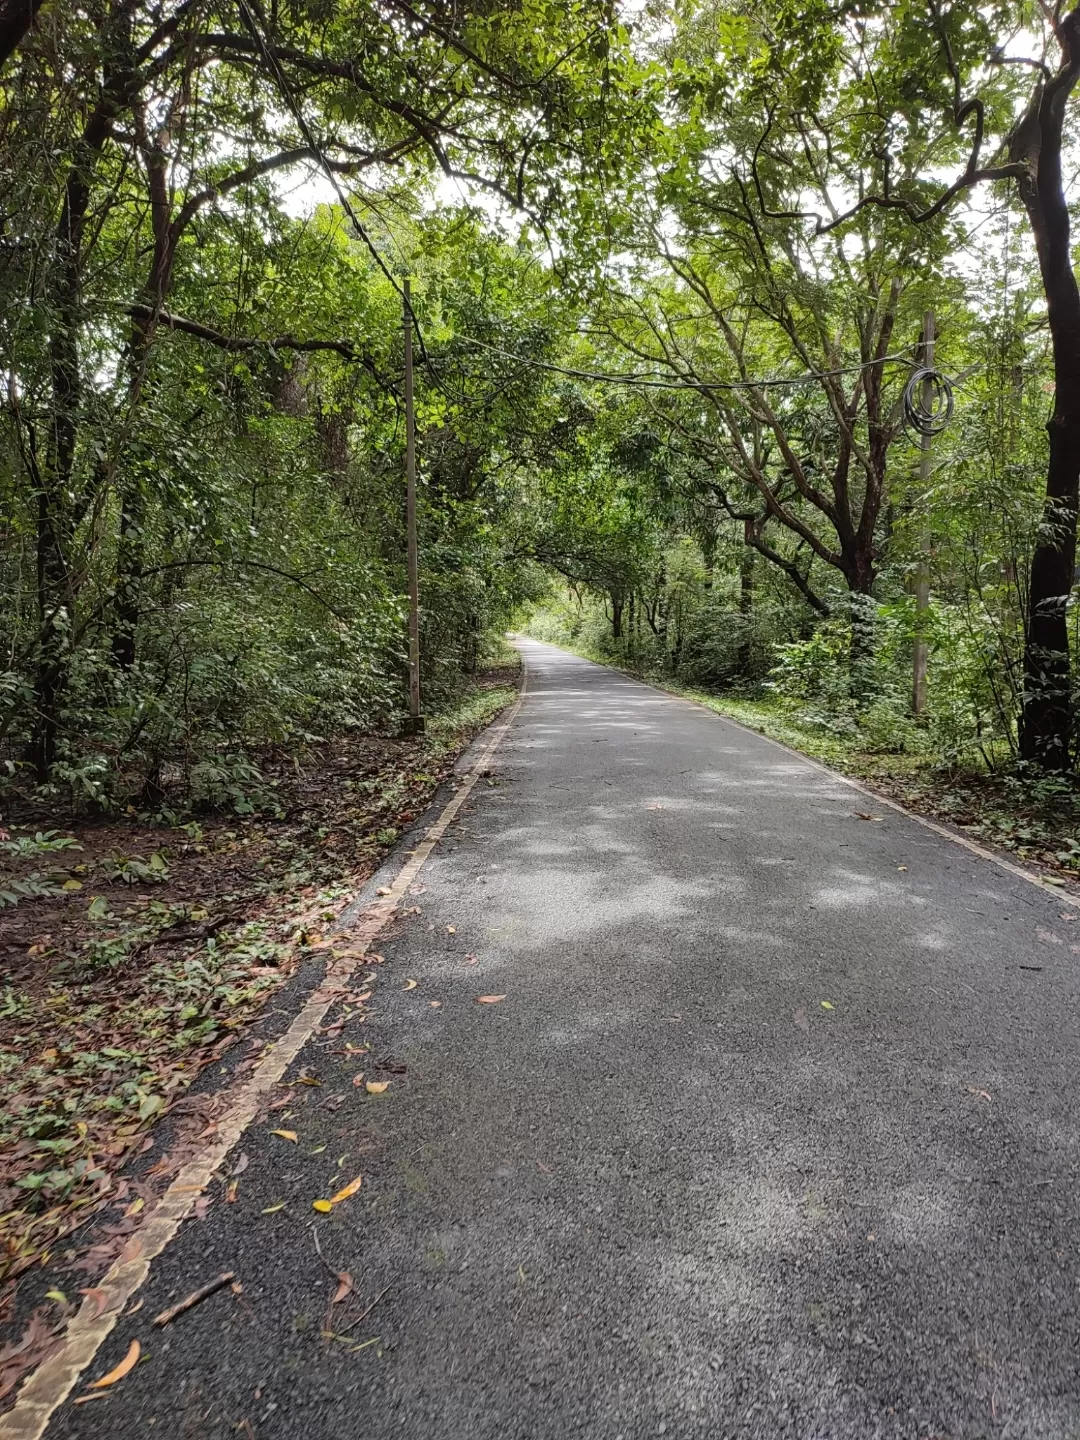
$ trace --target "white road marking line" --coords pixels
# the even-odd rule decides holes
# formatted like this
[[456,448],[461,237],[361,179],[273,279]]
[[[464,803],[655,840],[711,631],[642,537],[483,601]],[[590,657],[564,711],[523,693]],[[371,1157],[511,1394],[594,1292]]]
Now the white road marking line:
[[[69,1325],[61,1348],[45,1359],[22,1386],[12,1410],[0,1418],[3,1440],[40,1440],[54,1412],[65,1401],[115,1325],[130,1298],[146,1280],[153,1260],[166,1248],[192,1210],[196,1199],[259,1111],[266,1096],[279,1081],[337,1001],[341,985],[359,967],[365,953],[389,919],[435,847],[457,815],[516,718],[526,694],[528,676],[523,655],[521,684],[516,700],[455,793],[395,879],[387,895],[377,898],[350,933],[350,953],[328,965],[324,980],[310,996],[285,1033],[269,1047],[260,1062],[238,1089],[214,1139],[200,1156],[183,1167],[97,1287],[94,1298],[87,1297]],[[107,1297],[98,1314],[101,1291]]]

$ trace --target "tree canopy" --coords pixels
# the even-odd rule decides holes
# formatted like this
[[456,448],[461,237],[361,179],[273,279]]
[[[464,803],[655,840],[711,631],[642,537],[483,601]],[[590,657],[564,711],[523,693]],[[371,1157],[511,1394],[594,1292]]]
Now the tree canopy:
[[[1077,751],[1072,606],[1080,458],[1080,304],[1069,232],[1080,11],[1012,3],[979,8],[926,0],[833,5],[741,0],[625,7],[588,0],[512,0],[449,8],[434,0],[185,0],[0,6],[0,346],[3,350],[0,733],[7,785],[45,787],[106,808],[150,795],[199,796],[199,777],[226,757],[347,727],[392,727],[404,711],[403,278],[410,277],[417,371],[423,687],[437,704],[498,631],[540,606],[563,639],[587,633],[618,658],[718,687],[776,686],[843,724],[883,726],[894,742],[981,764],[1071,772]],[[934,320],[934,383],[950,385],[956,408],[926,454],[917,421],[926,313]],[[929,645],[929,690],[911,708],[911,653]]]

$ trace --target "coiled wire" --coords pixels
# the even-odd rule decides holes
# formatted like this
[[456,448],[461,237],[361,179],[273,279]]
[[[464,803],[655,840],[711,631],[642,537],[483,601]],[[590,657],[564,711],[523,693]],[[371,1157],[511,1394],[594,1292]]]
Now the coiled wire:
[[[954,410],[954,399],[952,385],[946,376],[931,367],[921,366],[913,369],[905,385],[902,400],[904,424],[913,438],[932,437],[941,434],[951,421]],[[929,405],[924,394],[925,386],[929,387]]]

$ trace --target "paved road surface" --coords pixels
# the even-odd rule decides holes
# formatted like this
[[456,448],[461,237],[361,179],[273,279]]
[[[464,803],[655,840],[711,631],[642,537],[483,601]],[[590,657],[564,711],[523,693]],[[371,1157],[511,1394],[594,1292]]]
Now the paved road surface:
[[[530,692],[495,769],[420,877],[419,911],[392,928],[370,1021],[312,1044],[300,1059],[323,1083],[299,1090],[293,1147],[257,1125],[240,1144],[250,1158],[235,1200],[188,1224],[154,1267],[141,1312],[122,1322],[91,1370],[98,1375],[139,1336],[150,1357],[102,1401],[57,1412],[48,1437],[255,1437],[259,1440],[527,1440],[760,1437],[1074,1437],[1080,1435],[1080,1256],[1077,1225],[1080,987],[1069,905],[884,807],[879,821],[856,818],[874,804],[831,775],[704,711],[543,645],[526,643]],[[242,1276],[242,1301],[224,1291],[161,1333],[146,1318],[223,1267]],[[321,1219],[309,1202],[361,1168],[362,1193]],[[321,1338],[333,1283],[327,1267],[352,1273],[357,1292],[332,1310],[333,1341]],[[359,1067],[392,1082],[377,1098],[351,1084]],[[359,1062],[345,1043],[375,1045]]]

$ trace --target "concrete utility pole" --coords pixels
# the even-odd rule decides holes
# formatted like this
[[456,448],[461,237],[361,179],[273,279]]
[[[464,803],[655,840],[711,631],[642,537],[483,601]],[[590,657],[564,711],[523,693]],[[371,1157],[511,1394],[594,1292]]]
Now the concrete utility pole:
[[408,727],[410,733],[422,733],[426,727],[421,709],[419,651],[419,593],[416,494],[415,419],[413,361],[413,319],[409,278],[403,281],[404,337],[404,373],[406,422],[406,476],[407,488],[406,507],[409,603],[409,667],[410,717]]
[[[930,591],[929,567],[931,546],[931,535],[927,520],[922,518],[919,531],[919,554],[914,583],[915,611],[912,694],[912,713],[918,716],[925,711],[927,695],[928,644],[926,636]],[[934,363],[935,335],[935,317],[932,309],[924,313],[920,363],[927,371],[932,371]],[[922,433],[919,475],[923,497],[928,487],[931,471],[932,434],[927,430]],[[933,381],[928,375],[922,382],[921,409],[930,416],[934,403]],[[928,513],[925,501],[920,501],[923,518]]]

